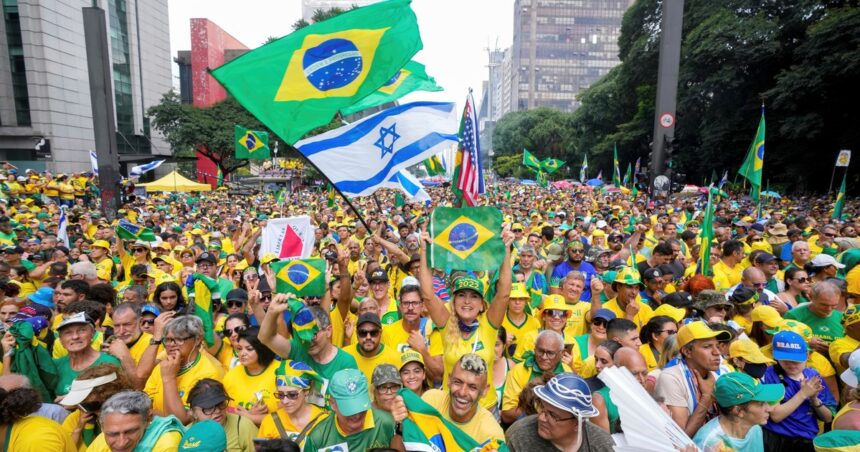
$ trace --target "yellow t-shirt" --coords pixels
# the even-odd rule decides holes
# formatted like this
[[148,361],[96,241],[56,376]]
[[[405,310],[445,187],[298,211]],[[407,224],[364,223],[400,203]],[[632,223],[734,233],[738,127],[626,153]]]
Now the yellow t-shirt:
[[[634,317],[633,321],[640,330],[653,316],[653,309],[648,305],[640,302],[640,309]],[[619,318],[625,318],[626,313],[618,304],[617,298],[614,298],[603,304],[603,308],[612,311]]]
[[[192,367],[181,373],[177,376],[177,385],[180,397],[184,402],[186,396],[192,387],[200,380],[204,378],[210,378],[221,381],[225,372],[218,361],[206,352],[200,351],[195,359]],[[156,365],[153,370],[145,385],[144,392],[152,398],[153,402],[153,411],[157,414],[164,414],[163,384],[160,365]]]
[[645,359],[648,371],[649,372],[657,368],[658,364],[653,352],[649,344],[644,342],[640,347],[639,351],[644,358]]
[[104,258],[99,262],[95,264],[97,275],[98,278],[105,281],[111,281],[114,264],[113,260],[109,258]]
[[572,309],[571,315],[568,317],[566,326],[564,332],[565,337],[571,337],[571,338],[585,334],[588,332],[588,326],[586,322],[586,316],[591,308],[591,304],[588,302],[583,302],[581,301],[574,304],[566,304],[567,307]]
[[540,322],[537,318],[528,314],[525,314],[525,320],[519,325],[515,324],[506,313],[506,314],[501,325],[505,328],[508,338],[508,342],[511,344],[516,345],[530,333],[534,331],[538,331],[541,327]]
[[753,322],[742,315],[738,314],[733,317],[733,320],[741,326],[748,335],[751,331],[752,325]]
[[713,280],[717,290],[725,291],[741,282],[742,276],[743,266],[739,264],[735,265],[733,268],[728,266],[721,259],[712,267],[714,274]]
[[[516,408],[518,406],[520,394],[524,388],[532,378],[538,378],[539,374],[532,377],[533,374],[532,369],[525,367],[524,363],[519,363],[512,368],[508,373],[504,388],[503,400],[501,410],[504,411]],[[565,372],[573,371],[567,365],[561,364]]]
[[134,360],[135,364],[139,364],[140,359],[148,347],[152,337],[151,333],[143,332],[139,338],[129,349],[130,355]]
[[[257,437],[261,438],[274,439],[280,438],[280,434],[274,421],[272,414],[268,414],[262,422],[258,431]],[[292,421],[287,412],[282,409],[278,409],[277,413],[289,440],[295,440],[302,429],[298,428]],[[320,408],[312,404],[307,404],[310,408],[309,422],[320,416],[315,422],[315,426],[329,415]]]
[[[171,431],[160,436],[151,451],[152,452],[176,452],[181,442],[182,436],[179,432]],[[104,434],[102,433],[95,438],[90,446],[85,450],[88,452],[112,452],[105,440]],[[45,451],[49,449],[41,449]]]
[[836,367],[837,372],[840,374],[846,370],[840,363],[840,358],[843,354],[852,352],[860,346],[860,342],[846,335],[844,337],[834,340],[829,347],[829,354],[830,360]]
[[276,391],[275,380],[275,371],[280,363],[274,360],[261,374],[254,376],[248,374],[245,366],[239,365],[229,370],[223,378],[223,382],[227,395],[231,398],[227,408],[241,407],[245,409],[251,409],[258,401],[256,394],[261,393],[263,401],[271,413],[277,410],[278,402],[274,395]]
[[364,373],[369,383],[371,382],[373,371],[378,364],[391,364],[399,369],[400,365],[400,354],[393,348],[380,345],[380,349],[377,354],[371,357],[365,357],[359,350],[359,344],[343,349],[356,360],[358,369]]
[[[524,361],[524,354],[527,352],[533,352],[535,347],[536,341],[539,334],[542,330],[538,329],[530,332],[518,343],[512,358],[517,363]],[[581,351],[574,337],[569,335],[565,332],[563,336],[565,348],[570,348],[572,360],[572,367],[575,372],[579,373],[582,367],[583,362],[581,356]]]
[[[455,331],[453,335],[448,332],[449,323],[443,326],[440,332],[444,349],[443,358],[444,365],[443,388],[447,390],[449,376],[454,366],[461,356],[467,353],[476,353],[487,363],[488,369],[487,382],[493,382],[493,364],[495,356],[495,346],[498,330],[486,319],[486,314],[482,312],[477,319],[479,323],[478,329],[464,339],[459,330]],[[497,404],[497,399],[495,391],[489,389],[481,401],[481,406],[491,408]],[[455,343],[448,343],[451,337],[456,337]]]
[[218,350],[216,358],[221,363],[222,367],[225,371],[229,371],[238,365],[238,358],[236,355],[228,338],[224,337],[222,340],[220,349]]
[[[71,435],[72,433],[77,427],[81,414],[80,410],[76,410],[69,414],[63,422],[62,424],[62,428],[67,435]],[[87,446],[84,442],[81,436],[76,446],[77,452],[84,452],[87,450]]]
[[[381,343],[386,347],[401,353],[406,350],[411,348],[408,342],[409,334],[403,327],[403,320],[401,319],[391,324],[383,326],[382,332]],[[428,319],[424,324],[424,329],[420,331],[425,339],[425,343],[429,348],[431,336],[433,331],[433,323]]]
[[[836,375],[836,370],[827,358],[815,351],[812,350],[807,361],[807,367],[810,367],[818,371],[822,378],[825,378]],[[773,359],[772,343],[760,348],[761,352],[768,358]]]
[[19,420],[11,426],[5,451],[14,452],[40,452],[44,451],[75,452],[76,448],[68,434],[62,429],[61,425],[50,419],[35,415],[31,415]]
[[[465,423],[459,423],[452,420],[449,414],[449,403],[450,397],[449,392],[435,389],[427,390],[423,395],[422,399],[434,408],[447,420],[451,422],[458,427],[468,436],[480,443],[484,443],[490,440],[504,441],[504,432],[493,416],[487,409],[479,407],[471,420]],[[493,393],[495,398],[495,391],[489,388],[488,393]]]

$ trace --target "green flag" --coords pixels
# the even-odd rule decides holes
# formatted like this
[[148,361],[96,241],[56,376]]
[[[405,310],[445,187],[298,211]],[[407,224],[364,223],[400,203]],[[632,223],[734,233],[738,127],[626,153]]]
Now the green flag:
[[397,191],[395,194],[395,207],[401,207],[405,205],[405,201],[403,196],[401,192]]
[[392,102],[413,91],[441,91],[444,89],[438,86],[433,78],[427,75],[424,65],[415,61],[410,61],[378,90],[350,106],[340,110],[343,115],[348,115],[366,109]]
[[745,159],[739,171],[739,175],[745,177],[752,184],[751,197],[755,202],[759,201],[762,183],[762,179],[763,161],[765,149],[765,116],[764,105],[762,105],[760,122],[754,139],[751,144]]
[[335,205],[335,190],[334,188],[331,184],[327,184],[327,207],[332,209]]
[[542,171],[537,171],[537,176],[536,181],[538,185],[545,188],[548,187],[547,174],[546,172]]
[[711,252],[711,244],[714,238],[714,233],[713,224],[714,218],[713,191],[711,186],[708,191],[708,200],[701,226],[701,242],[697,272],[706,276],[712,275],[710,262]]
[[842,218],[842,213],[844,205],[846,192],[846,183],[847,171],[846,171],[835,202],[833,211],[832,218],[838,220]]
[[541,169],[548,174],[550,174],[556,171],[566,163],[561,160],[550,158],[541,161]]
[[308,132],[329,122],[340,109],[348,107],[374,93],[394,77],[422,47],[416,16],[410,7],[410,0],[389,0],[349,11],[327,20],[310,25],[247,53],[211,71],[211,75],[244,107],[275,133],[289,144],[294,144]]
[[121,219],[116,228],[116,232],[119,238],[126,240],[139,240],[147,242],[152,242],[157,241],[156,235],[151,229],[132,223],[125,219]]
[[276,293],[294,293],[297,297],[316,296],[323,296],[325,291],[325,280],[326,264],[324,259],[314,258],[309,259],[294,259],[287,261],[272,262],[271,266],[276,276]]
[[529,167],[537,170],[541,169],[541,161],[538,159],[526,149],[524,149],[523,160],[522,164],[527,167]]
[[224,179],[223,173],[220,167],[219,168],[218,166],[216,179],[217,187],[219,187],[223,186],[223,177]]
[[612,182],[614,186],[620,188],[621,184],[621,178],[620,169],[617,150],[617,143],[614,147],[613,166],[613,171]]
[[285,203],[287,199],[287,192],[286,188],[283,188],[278,192],[276,200],[277,204],[281,205]]
[[235,159],[251,159],[262,160],[270,158],[269,139],[267,132],[255,131],[246,129],[238,125],[234,125]]
[[431,214],[430,231],[431,238],[430,251],[430,264],[432,268],[466,270],[485,270],[498,269],[504,256],[504,245],[500,237],[502,213],[496,207],[480,207],[462,208],[438,207]]
[[432,177],[435,176],[441,176],[445,175],[445,169],[438,155],[436,155],[429,158],[424,161],[424,165],[427,172],[428,176]]
[[623,178],[622,185],[626,187],[630,181],[631,176],[632,174],[632,170],[631,165],[628,161],[628,166],[626,170],[625,174]]

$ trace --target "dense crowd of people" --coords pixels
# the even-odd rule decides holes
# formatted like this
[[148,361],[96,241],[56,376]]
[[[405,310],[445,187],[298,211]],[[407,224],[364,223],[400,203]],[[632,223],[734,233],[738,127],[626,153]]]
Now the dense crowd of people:
[[[113,219],[102,215],[92,175],[56,175],[6,168],[0,184],[0,322],[3,356],[0,386],[0,437],[8,451],[169,451],[418,450],[404,437],[413,408],[422,403],[486,450],[505,447],[515,451],[607,451],[624,442],[625,420],[599,373],[610,367],[626,369],[653,400],[693,441],[687,450],[726,451],[858,450],[860,443],[860,279],[857,203],[847,202],[841,218],[832,219],[833,199],[790,197],[767,203],[760,211],[746,197],[717,198],[713,225],[703,224],[706,195],[688,194],[657,199],[582,186],[564,190],[495,182],[480,202],[500,209],[504,219],[498,238],[506,247],[500,268],[489,271],[430,268],[427,226],[435,206],[452,206],[453,194],[445,187],[428,189],[433,200],[425,204],[399,203],[392,191],[352,200],[360,215],[343,202],[332,202],[317,186],[298,190],[279,201],[274,193],[232,196],[222,191],[200,194],[168,193],[129,198]],[[261,233],[270,219],[309,214],[316,229],[312,256],[326,260],[325,291],[300,298],[277,291],[276,254],[260,253]],[[121,219],[153,231],[155,241],[130,240],[116,228]],[[710,266],[699,260],[703,246],[710,248]],[[710,243],[702,232],[714,228]]]

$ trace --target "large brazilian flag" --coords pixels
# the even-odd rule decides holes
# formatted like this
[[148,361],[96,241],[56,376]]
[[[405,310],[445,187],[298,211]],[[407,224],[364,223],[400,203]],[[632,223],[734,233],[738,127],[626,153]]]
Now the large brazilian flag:
[[410,7],[410,0],[389,0],[353,10],[304,28],[243,55],[211,72],[212,76],[221,83],[238,102],[286,142],[292,145],[312,129],[327,124],[340,109],[347,107],[375,92],[392,79],[423,46],[419,33],[416,17]]
[[323,297],[325,290],[325,276],[326,266],[324,259],[314,258],[309,259],[295,259],[288,261],[275,262],[271,264],[272,269],[276,275],[276,293],[290,293],[294,294],[298,297],[315,296]]
[[431,242],[430,247],[430,266],[434,268],[481,271],[499,269],[504,257],[504,244],[500,237],[502,213],[496,207],[482,207],[460,208],[438,207],[432,213],[430,225]]
[[399,392],[409,413],[407,418],[402,422],[402,438],[407,450],[413,451],[432,452],[442,451],[449,452],[457,452],[491,450],[502,452],[508,452],[507,446],[501,438],[488,440],[483,443],[480,443],[464,432],[454,423],[445,418],[434,408],[409,389],[403,388]]

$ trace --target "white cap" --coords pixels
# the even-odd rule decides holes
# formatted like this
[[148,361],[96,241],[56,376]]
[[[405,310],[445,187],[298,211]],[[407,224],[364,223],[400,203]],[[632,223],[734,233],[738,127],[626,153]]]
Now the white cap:
[[69,406],[75,406],[79,404],[88,397],[93,388],[113,381],[117,379],[117,373],[112,373],[107,375],[87,380],[80,380],[76,379],[72,382],[69,393],[61,400],[59,402],[60,405]]
[[411,276],[405,276],[401,283],[401,288],[408,286],[413,286],[417,287],[421,285],[419,283],[418,281],[415,277]]
[[845,268],[845,265],[840,263],[832,256],[822,253],[820,253],[814,258],[810,262],[813,267],[821,267],[834,266],[839,269]]
[[601,219],[596,222],[596,226],[598,229],[602,229],[608,226],[606,221]]
[[860,350],[854,350],[849,356],[848,363],[848,367],[840,376],[841,380],[850,387],[854,388],[858,386],[858,375],[860,375]]

